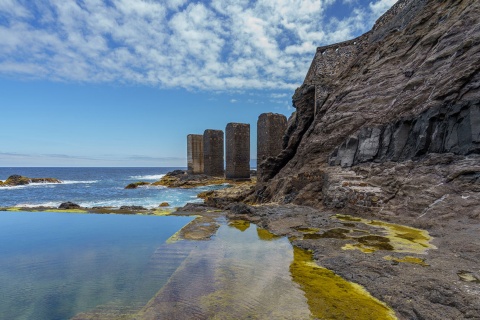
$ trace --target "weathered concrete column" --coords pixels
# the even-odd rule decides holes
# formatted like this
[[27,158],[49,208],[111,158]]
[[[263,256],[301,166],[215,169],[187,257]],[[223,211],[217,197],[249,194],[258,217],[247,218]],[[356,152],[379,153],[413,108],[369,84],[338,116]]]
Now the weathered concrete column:
[[250,178],[250,124],[230,123],[226,127],[226,173],[225,175],[227,179],[232,179],[241,180]]
[[203,173],[204,169],[203,145],[203,135],[193,134],[189,134],[187,137],[187,160],[188,172],[194,174],[199,174]]
[[222,130],[214,130],[208,129],[204,131],[203,140],[204,173],[207,175],[214,176],[224,176],[224,134]]
[[283,148],[282,149],[283,136],[287,128],[287,119],[283,114],[264,113],[259,116],[257,123],[257,176],[261,175],[260,163],[269,157],[274,157],[280,154]]

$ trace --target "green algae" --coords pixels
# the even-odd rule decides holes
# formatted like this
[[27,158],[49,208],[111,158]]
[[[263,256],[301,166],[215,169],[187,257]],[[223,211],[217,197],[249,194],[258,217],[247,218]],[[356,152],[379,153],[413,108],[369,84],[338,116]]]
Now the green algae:
[[45,211],[47,212],[62,213],[90,213],[86,210],[82,209],[49,209]]
[[305,234],[303,238],[304,239],[318,239],[327,238],[342,239],[346,239],[347,237],[347,233],[352,232],[348,229],[340,228],[333,228],[335,229],[331,229],[327,230],[321,234]]
[[243,232],[249,228],[250,226],[250,222],[245,220],[233,220],[228,223],[229,228],[230,227],[231,227],[235,228],[240,231]]
[[163,208],[161,209],[157,209],[154,211],[153,211],[152,215],[159,216],[167,216],[172,214],[175,210],[174,208],[168,209]]
[[394,311],[385,304],[372,296],[362,286],[347,281],[333,272],[325,268],[319,266],[313,262],[312,254],[308,251],[294,247],[294,259],[290,266],[290,270],[293,280],[298,283],[305,294],[310,311],[313,317],[320,319],[354,319],[358,320],[371,319],[396,319]]
[[278,236],[272,233],[267,230],[257,227],[257,234],[259,239],[265,241],[271,241],[276,240],[282,238],[281,236]]
[[[429,242],[433,239],[429,234],[428,231],[402,225],[395,224],[377,220],[371,220],[359,218],[355,218],[347,215],[336,215],[334,217],[342,221],[354,221],[376,227],[382,228],[384,235],[374,235],[356,238],[352,238],[359,242],[355,244],[347,244],[341,248],[345,250],[357,249],[366,253],[370,253],[379,250],[385,250],[403,253],[425,254],[428,249],[436,249],[436,247]],[[375,236],[375,238],[370,237]]]
[[429,264],[425,263],[425,260],[421,258],[409,256],[406,256],[402,258],[400,258],[389,256],[385,256],[384,259],[390,261],[394,261],[400,263],[407,263],[414,264],[426,267],[427,266],[429,266]]
[[320,231],[320,229],[318,228],[311,228],[301,227],[298,227],[294,228],[294,229],[305,234],[307,234],[316,233]]

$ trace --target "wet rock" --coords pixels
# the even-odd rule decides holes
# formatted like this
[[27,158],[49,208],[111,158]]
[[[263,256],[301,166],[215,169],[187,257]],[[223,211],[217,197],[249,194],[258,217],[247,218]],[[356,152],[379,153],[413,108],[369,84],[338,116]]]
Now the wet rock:
[[31,178],[19,175],[12,175],[6,179],[3,183],[0,183],[0,186],[14,186],[27,185],[31,183],[62,183],[62,181],[58,179],[54,178]]
[[237,214],[251,214],[255,211],[251,207],[243,203],[235,203],[231,205],[228,208],[232,213]]
[[126,186],[125,189],[135,189],[141,186],[151,185],[149,184],[151,183],[140,181],[139,182],[131,183]]
[[167,202],[163,202],[158,206],[161,207],[168,207],[171,205]]
[[58,208],[61,209],[77,209],[81,208],[80,205],[77,204],[72,202],[64,202],[63,204],[62,202]]
[[149,210],[145,208],[146,207],[140,206],[122,206],[118,209],[122,210],[131,211],[136,211]]

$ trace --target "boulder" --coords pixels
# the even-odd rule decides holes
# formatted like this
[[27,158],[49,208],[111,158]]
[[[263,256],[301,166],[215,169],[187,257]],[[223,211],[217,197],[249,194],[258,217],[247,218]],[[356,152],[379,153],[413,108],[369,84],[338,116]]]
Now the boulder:
[[72,202],[64,202],[63,204],[62,202],[58,208],[61,209],[77,209],[81,208],[80,205],[77,204]]

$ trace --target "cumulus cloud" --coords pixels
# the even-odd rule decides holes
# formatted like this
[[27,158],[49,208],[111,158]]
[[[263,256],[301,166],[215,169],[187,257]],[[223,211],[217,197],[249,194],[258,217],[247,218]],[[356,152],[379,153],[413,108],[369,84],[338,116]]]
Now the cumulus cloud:
[[[234,90],[254,89],[289,90],[298,86],[307,71],[317,46],[347,40],[368,30],[376,18],[394,4],[395,0],[377,0],[361,7],[358,0],[206,0],[202,1],[172,0],[160,1],[154,0],[0,0],[0,74],[16,77],[48,79],[58,81],[99,82],[119,82],[157,86],[165,88],[176,87],[205,90]],[[350,15],[340,18],[327,16],[326,12],[346,3],[351,8]]]

